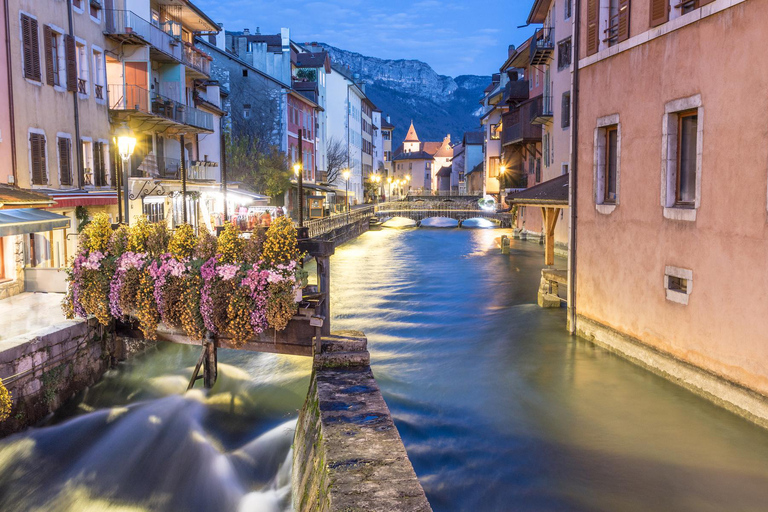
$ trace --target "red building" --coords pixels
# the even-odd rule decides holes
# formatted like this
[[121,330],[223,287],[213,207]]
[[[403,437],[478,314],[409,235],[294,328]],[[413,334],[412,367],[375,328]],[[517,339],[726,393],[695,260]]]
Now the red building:
[[288,152],[292,166],[299,161],[299,142],[298,138],[299,130],[303,130],[302,142],[303,164],[303,178],[305,182],[314,182],[316,178],[316,121],[318,105],[303,95],[295,91],[290,91],[287,100]]

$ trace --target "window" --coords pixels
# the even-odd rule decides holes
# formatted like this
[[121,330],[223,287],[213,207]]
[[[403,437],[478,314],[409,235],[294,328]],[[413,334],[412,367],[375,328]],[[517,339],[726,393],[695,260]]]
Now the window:
[[678,117],[677,164],[675,205],[691,207],[695,204],[696,188],[696,173],[698,117],[697,110],[680,113]]
[[596,208],[599,213],[608,214],[614,210],[619,202],[620,180],[621,130],[618,114],[614,114],[597,119],[597,127],[595,131],[595,139],[593,169],[595,200]]
[[387,131],[384,131],[382,132],[383,140],[391,140],[391,132]]
[[546,133],[543,135],[542,144],[542,153],[544,157],[544,163],[547,168],[549,165],[549,135],[550,134]]
[[247,69],[243,69],[242,72],[242,76],[244,77],[248,77],[248,71]]
[[41,82],[40,53],[38,34],[38,24],[37,20],[23,14],[20,17],[22,35],[23,69],[24,77],[34,81]]
[[79,94],[87,95],[88,93],[87,83],[88,75],[88,66],[87,49],[85,44],[76,43],[77,73],[77,90]]
[[93,152],[93,144],[91,140],[81,140],[81,153],[85,176],[84,185],[93,185],[94,166],[93,161],[94,157]]
[[100,3],[92,1],[90,1],[89,10],[90,16],[96,21],[100,20],[100,12],[101,8]]
[[104,90],[105,80],[105,69],[104,54],[100,51],[94,48],[92,53],[93,71],[94,95],[97,100],[104,100],[105,98]]
[[491,140],[500,140],[501,133],[502,129],[502,127],[501,123],[490,124],[490,136]]
[[142,212],[150,223],[156,223],[165,222],[164,201],[157,201],[153,200],[152,202],[144,202],[142,208],[143,212]]
[[63,43],[63,35],[55,32],[51,27],[46,25],[43,29],[46,65],[46,81],[48,85],[55,86],[64,86],[61,72],[65,67]]
[[692,270],[669,266],[665,267],[664,283],[666,299],[672,302],[684,305],[688,304],[690,295],[692,291],[693,279],[693,275]]
[[572,48],[571,39],[570,37],[558,43],[558,70],[562,70],[570,67],[572,58]]
[[537,157],[536,161],[535,180],[536,184],[537,183],[541,182],[541,159]]
[[664,216],[669,219],[695,221],[696,211],[700,204],[702,144],[703,134],[703,111],[700,94],[695,96],[669,102],[665,106],[662,130],[662,202]]
[[571,95],[569,91],[563,93],[562,97],[561,106],[561,128],[567,128],[570,126],[571,108]]
[[488,178],[498,178],[499,174],[500,158],[498,157],[490,157],[488,160]]
[[569,19],[572,15],[572,0],[565,0],[564,3],[564,18],[565,20]]
[[48,185],[46,158],[46,139],[44,134],[38,133],[30,133],[30,167],[32,182],[33,185]]
[[615,204],[617,193],[617,179],[618,157],[618,129],[616,125],[605,128],[605,163],[604,186],[604,198],[603,203],[608,204]]
[[72,186],[73,184],[72,162],[71,139],[67,137],[58,137],[57,141],[59,162],[59,178],[61,186]]
[[83,0],[72,0],[72,4],[75,9],[82,11],[83,9]]
[[103,187],[108,186],[107,177],[108,146],[105,142],[104,142],[96,142],[94,145],[94,185],[97,187]]

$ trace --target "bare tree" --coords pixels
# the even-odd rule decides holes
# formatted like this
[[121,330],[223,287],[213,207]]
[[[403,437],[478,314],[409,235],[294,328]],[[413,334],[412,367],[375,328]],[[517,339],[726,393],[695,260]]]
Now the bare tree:
[[348,147],[346,141],[332,137],[327,141],[326,154],[326,171],[327,175],[326,179],[327,183],[332,183],[341,177],[342,170],[348,167],[349,155]]

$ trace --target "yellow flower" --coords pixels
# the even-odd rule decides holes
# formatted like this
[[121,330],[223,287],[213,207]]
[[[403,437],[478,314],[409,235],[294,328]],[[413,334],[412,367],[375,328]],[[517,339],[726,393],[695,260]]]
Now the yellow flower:
[[112,234],[112,230],[109,216],[105,213],[98,213],[91,222],[84,227],[81,235],[85,248],[90,252],[99,251],[103,253],[106,252]]
[[134,252],[140,252],[142,253],[147,251],[147,240],[150,234],[151,227],[145,216],[141,216],[137,218],[136,223],[131,227],[128,242],[128,250]]
[[223,232],[219,236],[218,240],[217,253],[221,255],[221,261],[225,263],[236,263],[242,261],[243,245],[243,241],[240,237],[240,231],[238,227],[228,222]]
[[8,418],[10,414],[12,406],[11,395],[10,393],[4,385],[2,380],[0,377],[0,422],[1,422]]
[[191,257],[197,244],[197,239],[194,233],[192,226],[188,224],[182,224],[176,229],[171,238],[168,248],[169,252],[177,259],[180,260]]

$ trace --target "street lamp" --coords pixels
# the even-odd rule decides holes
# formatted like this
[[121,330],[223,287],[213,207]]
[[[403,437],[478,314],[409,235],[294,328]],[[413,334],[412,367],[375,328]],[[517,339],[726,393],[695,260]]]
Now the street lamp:
[[349,179],[351,174],[349,169],[345,169],[342,173],[342,177],[343,177],[345,181],[345,185],[346,189],[345,192],[346,210],[348,214],[349,212],[349,200],[348,196],[349,184]]
[[298,181],[298,211],[299,227],[303,227],[303,181],[302,162],[297,162],[293,168]]
[[[130,129],[127,124],[123,124],[116,130],[115,135],[117,141],[119,154],[122,160],[123,189],[124,213],[124,219],[126,224],[130,225],[129,216],[129,204],[128,163],[134,151],[136,143],[136,138]],[[124,220],[120,219],[121,223]]]
[[502,200],[502,179],[505,174],[507,170],[507,169],[506,165],[502,164],[499,169],[498,182],[499,180],[499,204],[501,204]]
[[388,189],[388,194],[390,201],[392,200],[391,195],[392,197],[392,184],[393,180],[391,176],[389,176],[387,177]]

